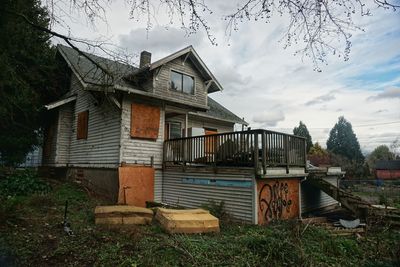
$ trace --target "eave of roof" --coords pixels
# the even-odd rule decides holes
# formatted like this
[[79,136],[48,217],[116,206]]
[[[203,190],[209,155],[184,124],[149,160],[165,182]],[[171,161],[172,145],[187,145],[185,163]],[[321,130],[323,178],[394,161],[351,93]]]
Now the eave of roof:
[[192,46],[187,47],[182,49],[174,53],[154,62],[149,65],[149,69],[150,71],[160,67],[165,64],[169,62],[186,54],[189,54],[190,58],[194,64],[198,69],[203,76],[212,83],[208,89],[208,93],[211,93],[224,90],[222,86],[215,77],[205,64]]
[[45,108],[48,110],[50,110],[58,107],[71,102],[76,100],[77,98],[76,94],[71,96],[67,97],[45,105]]
[[189,114],[200,117],[213,119],[226,122],[242,124],[247,126],[248,124],[247,122],[239,117],[229,110],[213,99],[209,97],[208,98],[208,102],[209,110],[208,110],[204,112],[189,112]]

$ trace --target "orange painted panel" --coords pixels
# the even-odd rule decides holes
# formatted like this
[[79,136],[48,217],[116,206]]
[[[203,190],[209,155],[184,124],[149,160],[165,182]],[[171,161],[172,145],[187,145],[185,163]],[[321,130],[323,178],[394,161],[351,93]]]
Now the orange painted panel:
[[152,139],[156,140],[158,136],[159,131],[160,117],[160,107],[143,104],[136,103],[132,103],[131,108],[131,137],[137,138]]
[[[205,144],[204,142],[205,148],[205,154],[208,155],[213,155],[215,151],[215,147],[216,137],[212,136],[208,136],[210,137],[205,137]],[[219,132],[216,130],[205,129],[205,135],[211,135],[216,134]]]
[[124,204],[133,205],[139,207],[146,207],[146,201],[154,201],[154,168],[145,166],[128,166],[124,167],[119,167],[119,191],[118,204]]
[[299,217],[299,179],[264,179],[262,180],[257,180],[258,202],[258,225],[268,224],[271,220],[290,219],[294,219]]

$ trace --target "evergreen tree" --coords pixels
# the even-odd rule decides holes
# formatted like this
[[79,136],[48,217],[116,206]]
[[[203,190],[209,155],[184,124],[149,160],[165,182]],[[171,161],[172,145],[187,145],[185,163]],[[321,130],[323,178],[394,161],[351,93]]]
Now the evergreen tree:
[[342,115],[338,120],[338,121],[331,130],[329,137],[327,141],[327,149],[331,152],[335,154],[343,156],[348,159],[357,162],[361,162],[365,159],[361,152],[360,145],[356,136],[353,131],[351,123],[346,120]]
[[305,137],[306,139],[306,143],[307,147],[306,149],[308,154],[313,145],[311,135],[310,135],[306,125],[301,121],[299,123],[299,126],[294,128],[293,130],[293,134],[298,136]]
[[46,10],[41,7],[39,0],[6,0],[1,3],[0,14],[0,56],[0,116],[2,120],[0,126],[0,152],[1,162],[10,165],[14,165],[22,161],[27,153],[39,142],[41,119],[41,107],[52,98],[54,85],[51,78],[54,74],[53,69],[54,52],[49,41],[50,37],[47,33],[35,30],[22,18],[5,11],[15,11],[24,15],[26,19],[37,25],[48,27],[49,20]]

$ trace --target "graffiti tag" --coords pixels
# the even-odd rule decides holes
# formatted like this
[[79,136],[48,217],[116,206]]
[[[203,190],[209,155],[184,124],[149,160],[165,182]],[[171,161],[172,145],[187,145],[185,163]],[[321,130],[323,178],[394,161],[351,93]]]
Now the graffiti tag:
[[287,183],[281,182],[276,181],[275,183],[271,185],[267,183],[263,185],[259,193],[259,204],[261,212],[266,222],[269,222],[273,220],[280,219],[284,212],[290,213],[290,208],[292,204],[292,200],[289,197],[289,187]]

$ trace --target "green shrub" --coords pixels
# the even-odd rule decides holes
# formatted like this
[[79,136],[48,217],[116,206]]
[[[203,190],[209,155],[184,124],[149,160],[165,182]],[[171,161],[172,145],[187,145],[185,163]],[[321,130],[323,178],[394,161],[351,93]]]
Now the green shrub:
[[0,180],[0,194],[2,197],[23,196],[27,196],[33,194],[44,194],[49,192],[51,188],[46,182],[40,180],[36,172],[28,169],[26,170],[19,170],[14,172],[2,180]]

